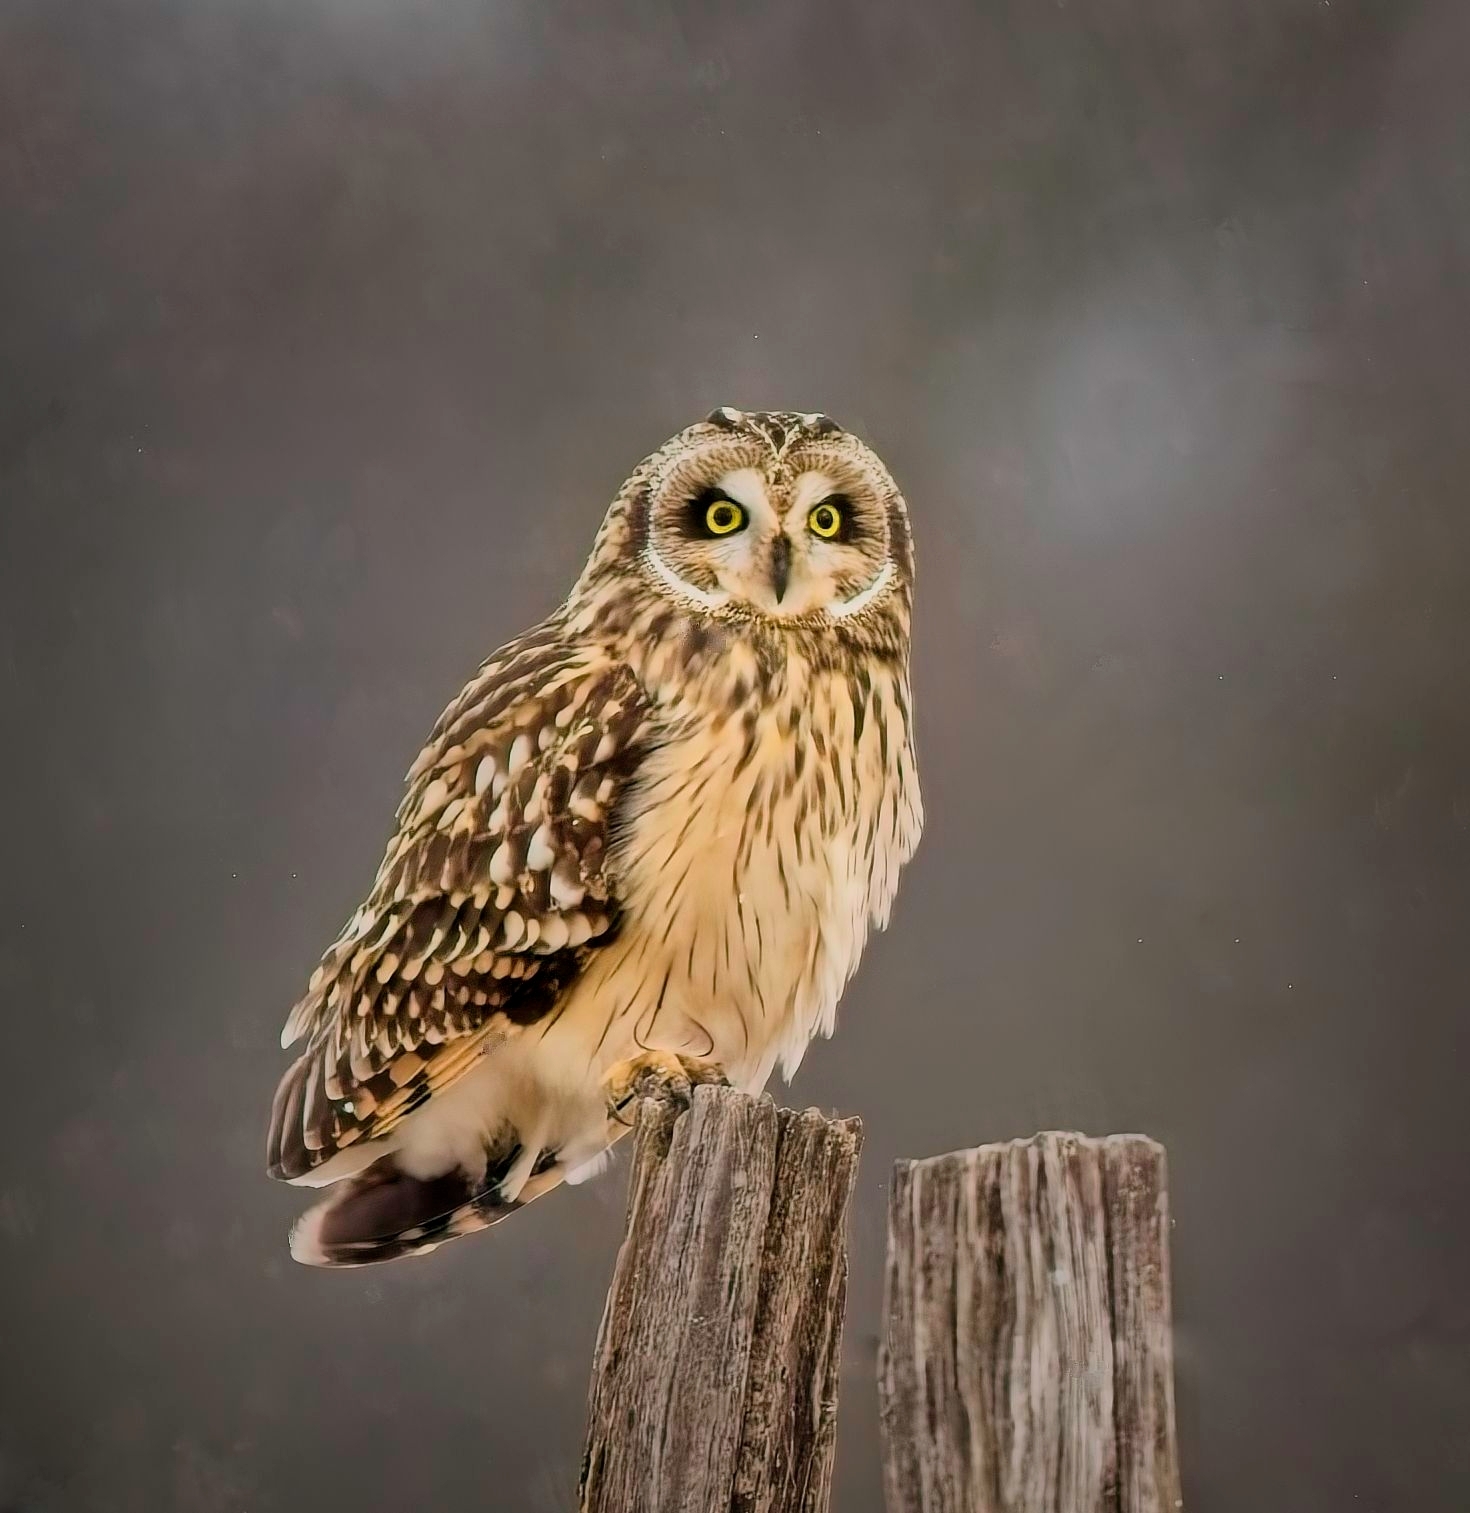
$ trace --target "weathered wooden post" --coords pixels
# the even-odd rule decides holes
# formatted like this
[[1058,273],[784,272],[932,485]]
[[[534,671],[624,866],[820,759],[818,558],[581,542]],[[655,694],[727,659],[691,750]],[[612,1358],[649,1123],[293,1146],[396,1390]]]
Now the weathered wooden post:
[[580,1494],[583,1513],[827,1513],[832,1472],[841,1331],[847,1275],[845,1224],[861,1143],[861,1122],[788,1111],[724,1088],[698,1087],[687,1113],[666,1101],[646,1100],[638,1115],[626,1232],[607,1299],[594,1364]]
[[888,1513],[1172,1513],[1181,1506],[1174,1424],[1166,1171],[1163,1147],[1146,1137],[1050,1134],[897,1165],[891,1196],[880,1392]]

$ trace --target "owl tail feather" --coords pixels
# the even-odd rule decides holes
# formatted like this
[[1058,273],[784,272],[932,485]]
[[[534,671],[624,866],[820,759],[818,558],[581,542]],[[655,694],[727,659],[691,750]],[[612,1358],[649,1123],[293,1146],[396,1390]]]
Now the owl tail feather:
[[514,1201],[502,1197],[501,1186],[520,1152],[514,1147],[502,1160],[493,1160],[483,1176],[473,1179],[460,1169],[429,1179],[415,1178],[398,1167],[394,1155],[387,1155],[361,1173],[335,1184],[326,1199],[305,1213],[291,1232],[290,1247],[293,1258],[304,1264],[322,1267],[344,1267],[372,1264],[430,1252],[447,1241],[488,1228],[560,1182],[565,1176],[550,1153],[522,1186]]

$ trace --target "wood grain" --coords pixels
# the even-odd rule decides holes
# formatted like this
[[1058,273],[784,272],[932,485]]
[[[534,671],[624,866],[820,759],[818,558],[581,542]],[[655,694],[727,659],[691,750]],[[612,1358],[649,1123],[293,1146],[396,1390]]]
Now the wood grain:
[[626,1233],[609,1292],[595,1354],[580,1497],[586,1513],[826,1513],[835,1443],[838,1365],[847,1271],[845,1224],[861,1143],[861,1123],[784,1110],[728,1089],[698,1087],[686,1113],[667,1101],[644,1100],[638,1116]]
[[1139,1135],[1094,1140],[1075,1134],[1053,1133],[897,1165],[890,1202],[884,1341],[880,1354],[880,1400],[888,1513],[1173,1513],[1180,1505],[1174,1436],[1165,1165],[1163,1147]]

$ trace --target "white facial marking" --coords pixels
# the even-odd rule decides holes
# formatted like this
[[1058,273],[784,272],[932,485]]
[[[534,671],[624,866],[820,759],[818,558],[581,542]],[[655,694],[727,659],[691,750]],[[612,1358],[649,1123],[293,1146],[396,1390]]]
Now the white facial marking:
[[857,614],[869,605],[887,588],[893,577],[893,564],[890,559],[883,567],[872,583],[866,588],[847,600],[834,603],[828,607],[828,613],[835,618],[843,618]]
[[729,602],[730,595],[722,591],[709,591],[699,588],[680,577],[664,560],[657,551],[650,539],[644,550],[645,561],[654,574],[674,593],[706,608],[717,609]]

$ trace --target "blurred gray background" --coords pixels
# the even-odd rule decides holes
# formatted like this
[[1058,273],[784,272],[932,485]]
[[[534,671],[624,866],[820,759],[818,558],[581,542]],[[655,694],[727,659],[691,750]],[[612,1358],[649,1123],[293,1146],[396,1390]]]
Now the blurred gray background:
[[1462,1510],[1470,1501],[1470,1238],[1465,1008],[1470,979],[1470,281],[1470,6],[1389,0],[754,1],[736,6],[614,0],[0,0],[0,695],[5,791],[0,947],[6,1086],[0,1105],[0,1507],[9,1510],[552,1510],[571,1506],[591,1346],[622,1217],[624,1169],[423,1262],[343,1275],[303,1271],[284,1250],[299,1197],[261,1172],[282,1016],[375,868],[404,771],[434,716],[483,654],[558,602],[625,472],[669,433],[718,404],[826,409],[879,447],[910,497],[920,556],[915,675],[929,830],[895,916],[789,1096],[866,1119],[843,1390],[838,1513],[880,1508],[873,1372],[889,1162],[1052,1126],[1152,1132],[1173,1161],[1180,1420],[1188,1505],[1198,1513]]

